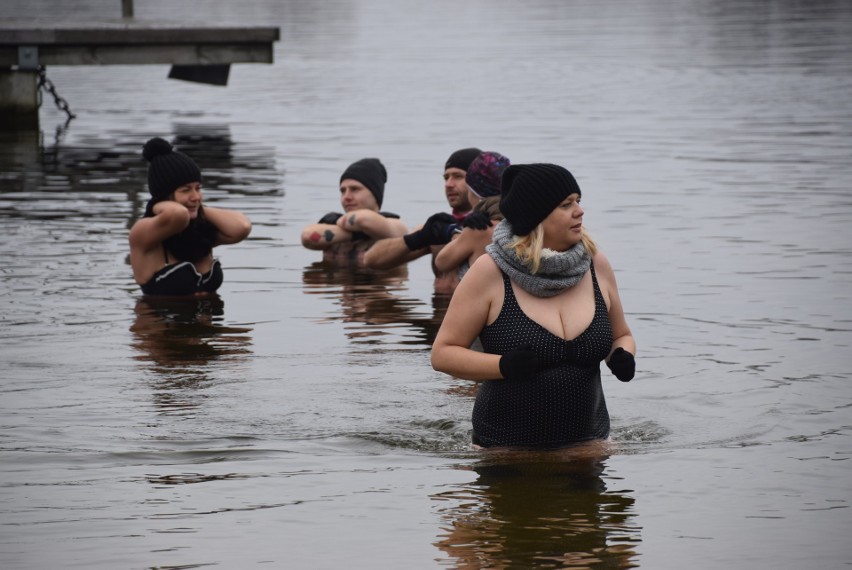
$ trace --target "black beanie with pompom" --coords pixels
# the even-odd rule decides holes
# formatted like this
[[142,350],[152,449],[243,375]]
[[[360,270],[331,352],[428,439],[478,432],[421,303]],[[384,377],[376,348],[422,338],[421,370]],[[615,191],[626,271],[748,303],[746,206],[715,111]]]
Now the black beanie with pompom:
[[166,199],[178,188],[186,184],[194,182],[201,182],[202,178],[200,170],[196,163],[188,156],[174,149],[170,143],[158,136],[147,141],[143,148],[143,157],[149,162],[148,171],[148,183],[149,191],[155,202]]

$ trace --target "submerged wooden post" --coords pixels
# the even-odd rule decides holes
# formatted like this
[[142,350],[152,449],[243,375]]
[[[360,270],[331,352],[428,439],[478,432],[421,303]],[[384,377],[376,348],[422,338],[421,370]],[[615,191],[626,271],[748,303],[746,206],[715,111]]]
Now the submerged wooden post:
[[19,71],[6,70],[0,69],[0,128],[17,128],[37,126],[39,117],[38,102],[37,72],[33,70]]

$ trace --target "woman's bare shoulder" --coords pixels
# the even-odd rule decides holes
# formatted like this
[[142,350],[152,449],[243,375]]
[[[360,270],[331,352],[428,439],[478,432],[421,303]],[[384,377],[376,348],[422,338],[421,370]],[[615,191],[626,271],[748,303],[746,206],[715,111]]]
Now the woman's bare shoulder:
[[479,288],[484,288],[489,285],[498,284],[502,285],[502,277],[501,272],[491,256],[487,253],[477,258],[465,274],[463,282],[469,279]]
[[490,254],[486,253],[478,258],[471,267],[469,271],[474,271],[481,272],[488,275],[499,275],[501,271]]
[[613,274],[613,270],[608,258],[602,250],[598,250],[592,258],[592,261],[594,265],[596,272],[608,276]]

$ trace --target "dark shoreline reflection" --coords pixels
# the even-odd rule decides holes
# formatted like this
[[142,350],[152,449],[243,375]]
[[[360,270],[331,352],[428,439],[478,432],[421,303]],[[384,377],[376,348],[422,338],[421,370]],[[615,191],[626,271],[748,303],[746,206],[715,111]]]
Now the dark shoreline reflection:
[[350,339],[368,343],[378,342],[379,338],[396,332],[401,327],[408,327],[414,330],[414,335],[408,334],[398,343],[408,345],[422,345],[431,347],[449,303],[449,295],[433,294],[431,313],[424,312],[425,305],[419,300],[400,296],[396,293],[407,291],[408,270],[404,265],[391,270],[375,271],[360,267],[345,267],[324,261],[319,261],[303,268],[304,293],[326,296],[340,306],[340,316],[328,316],[320,321],[340,321],[352,324],[347,327],[346,335]]
[[147,165],[141,154],[143,144],[149,137],[160,136],[174,143],[178,149],[193,157],[201,169],[206,200],[213,203],[225,196],[249,197],[282,195],[282,174],[275,165],[275,150],[270,147],[237,143],[232,138],[229,126],[217,124],[178,124],[173,125],[172,132],[149,133],[129,130],[115,133],[107,141],[84,137],[66,141],[58,136],[51,142],[42,132],[25,129],[0,129],[0,195],[7,204],[0,206],[0,217],[37,219],[86,218],[100,221],[125,219],[128,230],[142,214],[149,196],[147,188]]
[[640,528],[635,524],[634,499],[624,491],[609,491],[604,476],[606,458],[594,453],[586,456],[570,452],[488,452],[488,457],[465,469],[473,469],[479,477],[474,481],[431,497],[448,505],[439,508],[445,531],[434,544],[445,553],[457,568],[632,568],[638,566],[636,546],[640,541]]
[[199,390],[209,385],[217,371],[243,361],[252,354],[250,328],[221,325],[225,302],[217,295],[198,298],[166,298],[144,297],[138,300],[134,309],[136,317],[130,329],[133,335],[132,348],[137,352],[135,359],[143,363],[153,374],[154,401],[160,409],[169,411],[190,409],[199,406]]

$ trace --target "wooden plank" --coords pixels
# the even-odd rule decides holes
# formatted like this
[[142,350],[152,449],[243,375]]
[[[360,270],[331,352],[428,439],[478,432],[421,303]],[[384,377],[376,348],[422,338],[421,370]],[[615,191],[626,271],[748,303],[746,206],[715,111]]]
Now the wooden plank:
[[14,66],[18,64],[18,46],[37,47],[39,65],[173,64],[192,65],[242,63],[273,63],[273,43],[280,38],[279,28],[262,26],[218,26],[202,27],[172,23],[110,21],[87,25],[54,23],[39,26],[30,21],[23,22],[7,21],[0,24],[0,66]]
[[274,27],[193,27],[174,25],[163,25],[157,26],[137,24],[121,24],[84,27],[54,27],[24,28],[2,23],[0,27],[0,45],[129,45],[214,43],[218,44],[239,43],[270,43],[279,40],[280,34],[279,29]]
[[[169,64],[194,65],[239,63],[273,63],[273,51],[271,45],[242,44],[218,45],[205,44],[191,45],[140,45],[130,46],[112,45],[90,46],[39,46],[38,63],[45,66],[88,65],[124,65]],[[10,66],[17,65],[18,53],[16,48],[0,47],[0,66]]]

